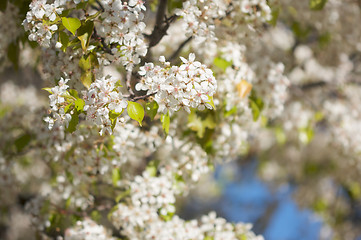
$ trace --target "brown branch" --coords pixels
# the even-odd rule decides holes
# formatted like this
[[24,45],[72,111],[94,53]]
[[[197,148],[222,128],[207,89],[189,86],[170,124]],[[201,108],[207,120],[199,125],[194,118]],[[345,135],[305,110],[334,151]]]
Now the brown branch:
[[130,97],[134,97],[135,95],[135,94],[131,86],[132,72],[132,70],[128,70],[127,72],[126,79],[126,85],[128,90],[130,94]]
[[160,1],[156,17],[156,22],[153,30],[151,34],[151,35],[145,37],[148,37],[150,42],[149,41],[148,51],[149,53],[149,49],[158,44],[161,40],[166,34],[170,24],[171,23],[178,17],[174,15],[168,18],[166,16],[166,12],[167,0],[160,0]]
[[192,40],[192,36],[191,36],[188,38],[180,44],[177,50],[173,53],[169,59],[170,62],[174,62],[179,55],[182,50],[185,46],[186,45]]

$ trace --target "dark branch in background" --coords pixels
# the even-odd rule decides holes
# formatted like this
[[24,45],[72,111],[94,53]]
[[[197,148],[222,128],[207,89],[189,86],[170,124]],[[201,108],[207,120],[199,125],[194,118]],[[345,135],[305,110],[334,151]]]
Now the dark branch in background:
[[176,19],[176,16],[174,15],[168,18],[166,17],[167,1],[168,0],[160,0],[159,6],[158,9],[156,16],[156,22],[153,30],[151,34],[152,35],[147,36],[149,39],[149,45],[148,50],[159,43],[160,41],[166,34],[170,24],[171,23]]
[[94,28],[92,37],[97,41],[100,41],[102,45],[101,47],[103,51],[112,55],[113,55],[112,51],[111,50],[105,42],[105,39],[104,38],[99,36],[97,33],[95,28]]
[[106,11],[105,10],[103,6],[102,5],[99,0],[96,0],[96,2],[100,7],[102,12]]
[[143,95],[138,96],[132,95],[124,95],[124,97],[130,99],[132,101],[144,100],[155,95],[158,92],[154,92],[154,93]]
[[192,40],[192,36],[190,36],[190,37],[186,39],[186,40],[181,43],[177,50],[173,53],[169,59],[170,62],[172,63],[176,62],[175,61],[178,57],[180,53],[185,46],[186,45]]
[[126,86],[130,94],[130,96],[132,99],[135,95],[135,94],[131,86],[132,74],[132,70],[128,70],[127,72],[126,79]]
[[327,83],[323,81],[316,81],[318,82],[313,82],[304,84],[298,87],[302,88],[300,89],[302,90],[306,90],[318,87],[322,87],[326,85]]

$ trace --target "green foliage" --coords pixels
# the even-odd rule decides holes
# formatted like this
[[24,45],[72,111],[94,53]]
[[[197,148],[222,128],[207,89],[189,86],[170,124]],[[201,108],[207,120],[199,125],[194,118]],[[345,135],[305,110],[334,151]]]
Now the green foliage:
[[157,174],[158,162],[154,160],[150,162],[149,162],[148,166],[147,164],[146,170],[149,174],[150,176],[155,177]]
[[75,108],[79,113],[79,111],[83,111],[83,109],[85,105],[85,101],[83,99],[79,98],[77,100],[76,98],[75,104]]
[[142,122],[144,117],[144,111],[143,107],[139,103],[130,101],[128,101],[127,111],[130,118],[137,121],[138,122],[140,126],[142,126]]
[[327,2],[327,0],[309,0],[309,6],[311,10],[319,11],[322,10]]
[[272,26],[276,26],[277,24],[278,19],[281,9],[279,6],[275,6],[273,7],[272,8],[271,16],[272,15],[271,21],[270,19],[269,22]]
[[222,58],[218,57],[216,57],[213,62],[213,64],[224,72],[228,67],[232,66],[232,62],[229,62]]
[[32,138],[30,134],[26,133],[22,135],[14,141],[14,142],[17,152],[21,152],[30,142]]
[[253,89],[249,98],[249,105],[252,110],[253,118],[254,121],[257,121],[264,107],[264,103],[262,99],[256,95],[256,93]]
[[65,52],[67,47],[68,47],[70,42],[69,41],[69,36],[64,32],[60,31],[59,34],[59,41],[62,45],[61,49],[64,53]]
[[94,22],[92,21],[85,21],[78,30],[77,32],[77,36],[80,41],[81,41],[81,45],[84,52],[86,51],[89,45],[91,36],[93,34],[94,26]]
[[194,110],[192,110],[188,117],[188,122],[187,126],[193,131],[196,132],[198,138],[203,138],[206,130],[206,128],[213,129],[216,127],[216,123],[214,120],[214,119],[211,114],[207,114],[205,118],[203,118],[197,115],[197,112]]
[[10,61],[11,61],[15,69],[18,69],[19,61],[19,51],[20,53],[18,41],[13,41],[15,42],[10,43],[7,50],[7,56]]
[[71,115],[71,119],[68,126],[66,130],[71,133],[73,133],[76,129],[78,122],[79,124],[79,119],[78,112],[74,111],[75,112]]
[[300,23],[298,22],[294,22],[291,27],[293,32],[297,38],[302,39],[306,39],[310,33],[311,31],[311,29],[307,27],[307,28],[302,27]]
[[169,112],[166,113],[168,114],[162,114],[161,117],[162,127],[166,134],[168,135],[169,133],[170,119]]
[[68,30],[75,36],[76,32],[81,26],[81,22],[80,20],[76,18],[72,18],[62,17],[62,23],[64,27]]
[[121,174],[120,169],[116,168],[115,167],[112,171],[112,182],[113,186],[118,186],[118,182],[120,181],[122,177]]
[[[178,8],[182,8],[183,2],[185,1],[181,0],[168,0],[167,6],[168,8],[168,12],[171,13],[172,13],[174,9]],[[154,2],[158,3],[158,0],[154,1]]]
[[154,101],[146,103],[145,108],[145,110],[147,114],[151,119],[152,120],[153,120],[157,113],[159,106],[156,101]]
[[216,109],[216,108],[214,104],[213,96],[208,96],[209,102],[206,103],[208,103],[214,108],[212,109]]
[[120,116],[124,110],[122,110],[122,112],[118,113],[113,110],[112,109],[109,113],[109,119],[110,119],[112,124],[111,128],[113,131],[116,125],[116,119]]
[[332,38],[331,34],[328,32],[325,33],[321,35],[320,36],[318,40],[319,40],[319,46],[322,48],[326,47],[330,42]]
[[81,77],[80,79],[83,84],[86,88],[89,88],[91,84],[95,81],[95,77],[92,71],[92,69],[94,69],[98,67],[99,65],[98,59],[94,53],[90,53],[86,55],[83,55],[79,62],[79,67],[81,68],[82,74],[81,72]]

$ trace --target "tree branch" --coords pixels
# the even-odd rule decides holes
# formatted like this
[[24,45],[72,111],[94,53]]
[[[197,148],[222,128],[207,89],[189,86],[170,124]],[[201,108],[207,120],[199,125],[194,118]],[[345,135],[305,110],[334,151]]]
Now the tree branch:
[[169,59],[170,62],[174,62],[179,55],[182,50],[185,46],[187,44],[192,40],[192,36],[191,36],[188,38],[180,44],[177,50],[173,53]]
[[149,38],[149,45],[148,50],[159,43],[161,39],[165,36],[169,27],[170,23],[172,23],[177,17],[178,16],[174,15],[168,18],[167,19],[165,11],[166,13],[167,0],[160,0],[160,1],[156,17],[156,22],[153,30],[150,36],[145,36]]
[[127,71],[126,80],[126,85],[128,90],[130,94],[130,97],[134,97],[135,95],[135,94],[131,86],[132,70],[133,69]]

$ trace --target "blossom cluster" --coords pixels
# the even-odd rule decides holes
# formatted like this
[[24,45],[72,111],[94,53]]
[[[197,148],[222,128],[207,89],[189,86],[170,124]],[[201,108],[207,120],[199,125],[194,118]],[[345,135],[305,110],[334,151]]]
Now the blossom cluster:
[[112,240],[114,239],[107,231],[103,226],[99,225],[95,222],[88,218],[87,218],[82,221],[77,221],[76,226],[72,228],[67,229],[65,233],[65,240]]
[[32,1],[29,6],[30,10],[27,12],[26,17],[23,23],[25,30],[30,32],[29,36],[29,40],[38,42],[38,44],[44,47],[50,47],[52,37],[56,30],[58,30],[58,25],[54,23],[58,15],[62,13],[64,9],[64,5],[70,0],[57,0],[52,3],[48,4],[46,0],[40,0],[38,1]]
[[196,108],[203,111],[205,108],[212,109],[211,98],[215,92],[217,87],[217,84],[211,69],[197,61],[195,61],[195,55],[191,53],[188,60],[182,57],[181,58],[183,64],[180,66],[174,66],[170,67],[170,63],[165,61],[164,57],[159,58],[165,67],[156,66],[152,63],[148,63],[144,66],[140,68],[139,74],[144,77],[140,81],[136,86],[136,90],[141,91],[147,91],[147,94],[155,94],[153,99],[158,103],[160,112],[165,113],[169,112],[171,114],[182,108],[189,113],[191,108]]
[[117,85],[118,80],[110,76],[107,76],[97,80],[93,83],[89,87],[88,91],[83,91],[84,98],[85,102],[84,110],[87,114],[86,119],[94,123],[101,128],[100,134],[107,132],[112,133],[112,122],[109,115],[112,110],[115,113],[121,114],[127,106],[127,102],[124,98],[122,92],[120,92],[120,86]]
[[183,22],[182,27],[188,37],[195,36],[197,41],[202,42],[206,40],[208,41],[217,40],[214,32],[215,28],[215,23],[216,19],[220,18],[225,16],[227,11],[228,5],[227,1],[220,0],[214,1],[206,1],[191,0],[183,2],[183,8],[175,10],[175,14],[182,17]]
[[104,10],[100,16],[102,20],[99,24],[96,24],[97,33],[104,38],[107,44],[117,44],[111,49],[112,55],[108,56],[111,61],[120,61],[128,69],[132,69],[134,65],[140,63],[140,57],[145,55],[147,52],[147,46],[144,41],[143,32],[146,26],[144,22],[142,22],[144,15],[142,11],[146,10],[143,1],[129,1],[129,2],[117,0],[101,0],[101,4]]
[[[113,219],[121,219],[127,223],[125,224],[118,220],[115,223],[116,227],[125,226],[121,233],[132,239],[170,239],[174,240],[191,239],[201,240],[203,239],[212,238],[216,240],[224,239],[228,240],[239,239],[262,240],[263,236],[257,236],[250,230],[253,225],[240,223],[234,225],[230,223],[227,223],[225,219],[217,217],[215,213],[212,212],[202,217],[200,221],[195,220],[187,221],[184,220],[175,215],[170,220],[165,221],[156,214],[156,212],[152,212],[148,209],[140,209],[136,207],[129,207],[119,203],[117,210],[112,215]],[[145,211],[149,212],[146,216],[141,213]]]

